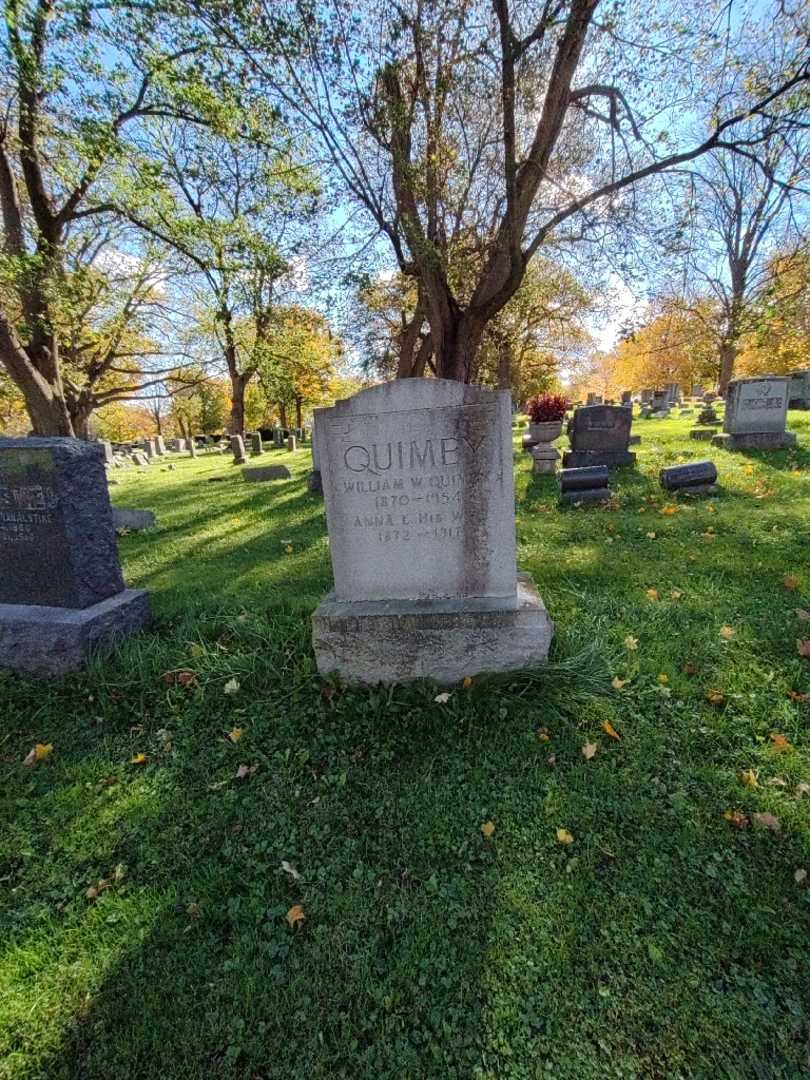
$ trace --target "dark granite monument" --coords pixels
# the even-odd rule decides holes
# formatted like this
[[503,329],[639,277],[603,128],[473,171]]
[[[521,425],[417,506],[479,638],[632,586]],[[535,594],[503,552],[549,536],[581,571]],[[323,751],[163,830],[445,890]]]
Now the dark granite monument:
[[601,465],[612,467],[635,464],[636,455],[628,449],[632,419],[632,409],[624,406],[593,405],[577,409],[567,428],[572,448],[563,454],[563,467],[567,469]]
[[101,445],[65,438],[0,439],[0,667],[32,675],[60,675],[80,666],[89,649],[140,629],[149,617],[148,594],[125,588],[120,570]]

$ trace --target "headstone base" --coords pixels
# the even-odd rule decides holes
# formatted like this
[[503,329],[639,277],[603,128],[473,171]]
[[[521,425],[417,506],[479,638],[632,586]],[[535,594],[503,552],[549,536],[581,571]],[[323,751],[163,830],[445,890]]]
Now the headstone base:
[[796,435],[790,432],[762,432],[758,433],[743,433],[737,434],[721,433],[714,436],[710,442],[714,446],[729,450],[767,449],[783,449],[792,448],[796,443]]
[[560,503],[563,505],[596,504],[604,504],[610,501],[612,497],[611,491],[607,487],[578,490],[565,491],[560,494]]
[[354,602],[337,601],[330,593],[313,614],[313,643],[318,670],[324,676],[336,674],[347,684],[369,685],[402,683],[424,678],[449,686],[476,674],[506,672],[541,665],[546,661],[554,627],[529,574],[519,574],[515,604],[484,598],[462,598],[428,601],[395,600]]
[[31,605],[0,604],[0,669],[36,677],[58,677],[80,668],[91,651],[107,646],[142,629],[150,617],[148,594],[142,590],[127,589],[85,609],[73,609]]
[[622,450],[616,451],[576,451],[570,450],[563,453],[563,468],[577,468],[603,465],[609,468],[634,465],[636,461],[636,453]]

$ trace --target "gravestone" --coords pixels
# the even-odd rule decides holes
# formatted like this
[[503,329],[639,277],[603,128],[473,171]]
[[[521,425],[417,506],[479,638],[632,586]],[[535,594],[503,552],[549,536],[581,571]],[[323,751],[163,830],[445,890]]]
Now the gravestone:
[[319,462],[318,445],[314,417],[311,432],[311,441],[312,469],[307,478],[307,486],[309,491],[314,494],[323,496],[323,485]]
[[157,436],[154,441],[157,455],[160,456],[164,456],[166,451],[165,443],[162,436]]
[[694,383],[691,390],[691,398],[701,398],[704,392],[703,388],[700,384]]
[[790,372],[789,405],[790,408],[799,409],[810,409],[810,369],[806,370]]
[[104,455],[105,464],[111,465],[115,463],[112,443],[105,440],[99,440],[99,444],[102,448]]
[[273,431],[273,441],[275,449],[284,449],[284,442],[282,429],[277,427]]
[[659,482],[661,487],[668,491],[686,490],[693,494],[702,493],[712,493],[716,492],[717,470],[713,461],[707,460],[667,467],[660,470],[659,475]]
[[157,456],[157,450],[155,440],[151,439],[145,439],[142,444],[144,452],[151,462]]
[[602,396],[595,393],[588,393],[587,396],[586,403],[588,406],[602,404]]
[[135,509],[112,507],[113,524],[115,529],[125,529],[131,531],[139,531],[154,527],[156,523],[155,515],[152,511]]
[[253,454],[258,455],[263,454],[263,450],[262,437],[260,432],[255,432],[252,436],[252,450]]
[[140,629],[148,619],[149,605],[146,592],[126,589],[120,571],[101,446],[74,438],[0,439],[0,668],[38,676],[61,675],[80,666],[90,649]]
[[286,466],[282,465],[264,466],[247,468],[243,470],[244,480],[252,482],[262,482],[280,479],[288,479],[292,476]]
[[651,404],[653,396],[654,391],[650,388],[641,390],[640,399],[640,404],[645,405]]
[[244,443],[241,435],[233,435],[230,439],[230,449],[233,455],[235,465],[244,464],[246,460]]
[[290,434],[287,439],[287,450],[290,452],[295,452],[297,449],[297,443],[295,434]]
[[680,384],[673,382],[665,384],[665,392],[667,399],[670,403],[678,403],[681,398]]
[[621,392],[621,404],[624,406],[628,406],[632,405],[632,391],[628,390]]
[[334,589],[313,615],[313,643],[319,671],[325,675],[335,672],[352,684],[395,683],[425,677],[446,685],[483,671],[508,671],[545,662],[554,627],[529,577],[517,576],[510,393],[442,379],[406,379],[374,386],[315,414],[317,448],[325,498]]
[[188,446],[189,456],[192,458],[196,458],[198,453],[196,440],[193,437],[189,442]]
[[608,502],[612,496],[608,486],[608,467],[604,465],[588,466],[563,469],[560,474],[560,500],[561,504],[576,505],[595,503],[599,504]]
[[140,451],[135,451],[131,454],[131,458],[134,464],[138,466],[143,467],[150,465],[150,460],[144,452]]
[[623,406],[593,405],[577,409],[568,427],[571,449],[563,454],[563,465],[565,469],[601,465],[612,467],[635,464],[636,455],[628,449],[633,410]]
[[728,386],[723,433],[713,436],[712,445],[731,450],[740,449],[775,449],[792,447],[796,442],[796,436],[785,429],[790,383],[790,376],[766,376],[755,378],[745,378],[731,381]]

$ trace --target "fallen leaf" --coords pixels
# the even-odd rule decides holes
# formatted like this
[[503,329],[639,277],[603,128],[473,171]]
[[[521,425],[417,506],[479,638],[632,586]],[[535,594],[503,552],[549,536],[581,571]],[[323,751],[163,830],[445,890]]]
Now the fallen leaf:
[[797,651],[799,655],[806,658],[810,658],[810,638],[805,640],[797,640]]
[[285,917],[290,927],[293,928],[304,921],[305,917],[304,911],[302,905],[298,904],[291,907],[288,911]]
[[612,680],[611,684],[613,688],[620,691],[629,680],[625,679],[621,679],[616,675]]
[[798,590],[800,583],[798,577],[792,574],[786,574],[783,578],[783,585],[787,590],[792,591]]
[[287,554],[292,554],[294,550],[293,545],[289,544],[284,549]]
[[660,598],[660,594],[658,590],[654,588],[648,588],[646,591],[647,598],[653,601],[658,601]]
[[806,782],[801,782],[797,785],[796,792],[797,798],[801,798],[805,795],[810,794],[810,785]]
[[235,776],[235,778],[240,780],[255,774],[258,768],[258,764],[254,764],[250,766],[243,764],[238,767]]
[[788,697],[793,701],[799,703],[807,702],[810,698],[810,694],[806,693],[802,693],[792,690],[788,691]]
[[801,621],[810,621],[810,611],[800,608],[795,610],[796,617]]
[[720,628],[719,635],[720,637],[726,640],[730,640],[735,635],[735,631],[731,626],[725,625]]
[[683,595],[682,591],[677,589],[672,589],[670,595],[671,599],[676,601],[680,599]]
[[725,697],[723,693],[715,689],[709,689],[706,694],[706,700],[715,705],[721,705],[725,703]]
[[631,635],[628,635],[624,640],[624,645],[629,651],[633,651],[637,650],[638,646],[638,638]]
[[556,829],[556,838],[558,842],[565,845],[571,845],[574,841],[574,836],[566,829],[561,827]]
[[465,676],[462,682],[462,687],[465,689],[469,689],[473,683],[473,679],[469,676]]
[[695,675],[697,672],[697,668],[695,664],[691,662],[687,662],[684,666],[682,670],[684,674],[691,676]]
[[666,685],[669,681],[669,677],[667,673],[663,672],[658,675],[657,679],[658,683],[662,685]]
[[186,908],[186,912],[192,919],[199,919],[202,915],[202,910],[199,904],[195,902],[190,902]]
[[784,734],[776,733],[771,733],[770,738],[772,746],[771,748],[776,752],[786,752],[792,750],[793,746]]
[[282,859],[281,865],[281,869],[290,876],[293,880],[298,881],[302,880],[302,876],[295,867],[291,865],[288,861]]
[[739,778],[741,783],[745,786],[751,788],[757,788],[758,786],[757,772],[752,769],[741,772]]
[[798,885],[802,885],[806,882],[807,878],[807,870],[803,868],[797,868],[794,872],[793,879],[794,877],[794,882]]
[[743,829],[748,827],[749,821],[745,814],[739,811],[725,811],[723,817],[737,828]]
[[610,737],[618,741],[621,737],[610,722],[609,720],[603,721],[601,726],[603,731]]
[[552,768],[556,766],[556,755],[551,754],[547,759],[547,764]]
[[233,743],[237,743],[242,737],[244,733],[243,728],[235,727],[228,733],[227,738]]
[[236,678],[232,678],[224,684],[223,691],[226,695],[232,695],[237,693],[240,688],[240,683]]
[[449,692],[444,692],[437,695],[434,699],[435,703],[443,704],[447,703],[451,696]]
[[781,825],[778,819],[772,814],[768,812],[761,812],[752,814],[752,820],[755,825],[762,827],[774,832],[781,832]]
[[582,747],[581,750],[583,757],[587,760],[591,760],[597,752],[598,748],[598,744],[590,742],[586,742]]
[[181,669],[165,672],[161,677],[163,682],[168,685],[178,685],[188,687],[197,687],[197,675],[193,670],[187,669]]
[[46,760],[51,754],[53,750],[53,744],[47,744],[37,743],[29,752],[23,761],[23,765],[31,767],[40,761]]
[[668,504],[663,507],[660,511],[661,514],[667,516],[671,516],[678,513],[680,508],[675,505]]
[[543,742],[549,742],[551,737],[546,729],[541,729],[537,731],[536,736],[537,740]]
[[490,820],[482,824],[481,829],[483,836],[487,839],[491,838],[494,833],[495,829],[495,825],[493,821]]
[[130,764],[137,765],[141,765],[146,763],[147,759],[147,755],[143,753],[136,753],[130,760]]

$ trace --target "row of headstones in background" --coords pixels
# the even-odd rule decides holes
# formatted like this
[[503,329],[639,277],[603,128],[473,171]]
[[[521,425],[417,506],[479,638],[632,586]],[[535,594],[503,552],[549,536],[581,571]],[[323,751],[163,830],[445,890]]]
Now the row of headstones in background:
[[106,645],[141,628],[149,619],[149,602],[146,592],[125,588],[119,565],[105,470],[105,450],[99,445],[72,438],[0,439],[0,667],[33,676],[61,675],[80,666],[91,648]]

